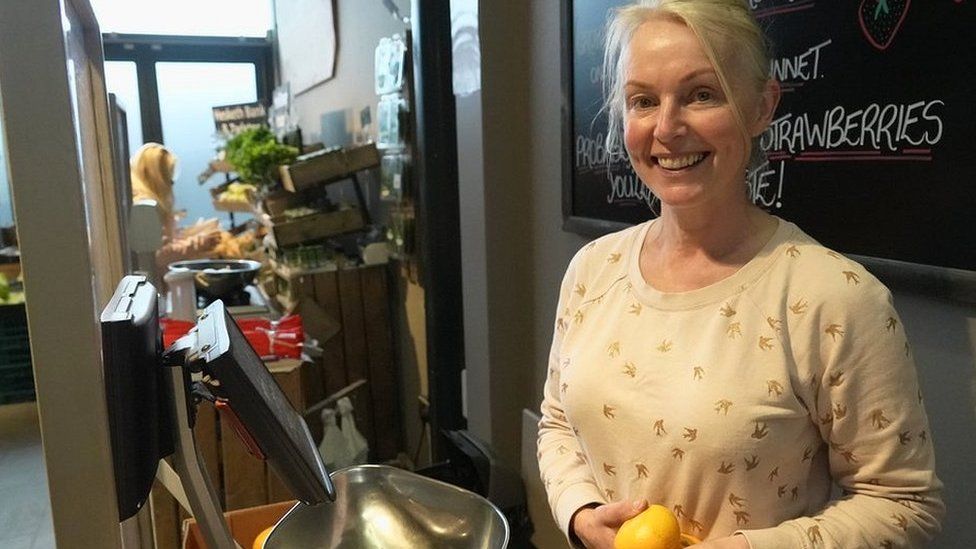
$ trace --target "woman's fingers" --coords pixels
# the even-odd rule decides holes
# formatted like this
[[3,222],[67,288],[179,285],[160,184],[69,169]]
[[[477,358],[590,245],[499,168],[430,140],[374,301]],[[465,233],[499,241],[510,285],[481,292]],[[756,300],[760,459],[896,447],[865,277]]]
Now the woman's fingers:
[[576,531],[587,548],[612,549],[617,531],[624,522],[635,516],[647,508],[648,504],[646,500],[641,499],[632,501],[624,501],[601,505],[591,510],[585,517],[586,525]]
[[602,515],[602,522],[608,526],[618,528],[624,522],[644,511],[648,506],[648,502],[642,498],[637,500],[617,502],[601,506],[596,509],[597,513]]

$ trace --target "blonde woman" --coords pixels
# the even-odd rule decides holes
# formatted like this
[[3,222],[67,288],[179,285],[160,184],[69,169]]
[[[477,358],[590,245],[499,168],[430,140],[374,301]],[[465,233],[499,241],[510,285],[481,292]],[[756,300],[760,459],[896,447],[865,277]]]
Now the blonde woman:
[[220,241],[220,235],[214,226],[213,230],[198,232],[190,236],[180,236],[174,209],[173,183],[178,164],[178,158],[162,145],[157,143],[146,143],[140,147],[130,160],[130,167],[133,201],[150,200],[155,201],[162,228],[162,243],[156,254],[156,264],[159,272],[164,273],[169,263],[186,259],[206,258]]
[[638,176],[661,201],[658,219],[598,239],[575,254],[562,283],[540,422],[539,462],[553,514],[571,542],[587,547],[611,548],[617,528],[652,502],[664,505],[675,512],[683,531],[705,540],[699,547],[739,549],[920,547],[938,532],[944,511],[928,427],[909,344],[887,289],[858,264],[820,245],[792,223],[765,213],[748,200],[744,173],[758,154],[756,142],[774,115],[781,91],[770,75],[765,40],[744,0],[656,0],[615,10],[607,32],[606,85],[610,117],[609,148],[624,147]]

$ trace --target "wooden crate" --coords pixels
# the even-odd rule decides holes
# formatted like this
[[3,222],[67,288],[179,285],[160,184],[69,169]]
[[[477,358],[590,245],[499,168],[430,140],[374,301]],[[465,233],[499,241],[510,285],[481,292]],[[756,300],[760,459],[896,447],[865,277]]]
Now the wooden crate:
[[365,226],[365,219],[361,210],[357,207],[350,207],[332,212],[321,212],[305,216],[292,220],[282,219],[272,221],[271,229],[277,248],[281,249],[311,241],[315,241],[336,235],[360,229]]
[[279,170],[283,187],[288,191],[297,192],[309,187],[350,177],[358,171],[379,166],[380,159],[378,151],[372,142],[365,145],[332,149],[315,153],[292,164],[280,166]]
[[303,195],[279,189],[267,193],[262,200],[262,209],[272,218],[279,218],[283,216],[285,211],[291,208],[306,205],[306,200]]
[[319,341],[324,351],[321,364],[323,395],[330,395],[358,380],[365,378],[367,385],[349,395],[354,404],[357,426],[369,443],[371,462],[394,459],[402,447],[397,385],[398,373],[394,358],[387,265],[372,265],[334,270],[313,270],[279,269],[275,272],[282,280],[283,292],[278,296],[281,302],[292,305],[294,311],[302,315],[306,333]]

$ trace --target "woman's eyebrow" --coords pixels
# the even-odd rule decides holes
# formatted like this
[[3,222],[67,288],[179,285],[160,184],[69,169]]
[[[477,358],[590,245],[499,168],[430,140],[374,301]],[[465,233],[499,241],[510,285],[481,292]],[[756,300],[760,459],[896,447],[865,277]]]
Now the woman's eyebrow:
[[[683,76],[679,81],[679,83],[685,83],[703,75],[715,76],[715,72],[713,68],[709,67],[702,67],[691,72]],[[631,79],[624,82],[624,88],[631,88],[631,87],[644,89],[653,87],[652,85],[640,80]]]
[[703,67],[689,73],[680,79],[681,82],[686,82],[693,79],[706,74],[714,76],[716,74],[714,69],[711,67]]
[[641,81],[635,80],[629,80],[624,84],[624,88],[636,88],[645,89],[651,87],[645,83]]

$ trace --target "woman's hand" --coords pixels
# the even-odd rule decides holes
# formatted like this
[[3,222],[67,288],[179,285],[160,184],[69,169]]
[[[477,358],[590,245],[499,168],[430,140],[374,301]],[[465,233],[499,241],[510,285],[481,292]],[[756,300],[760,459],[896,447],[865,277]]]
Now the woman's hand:
[[570,527],[586,548],[593,549],[612,549],[617,531],[624,522],[645,510],[648,506],[647,501],[642,499],[633,502],[627,501],[606,504],[591,508],[584,508],[576,512],[572,520]]
[[694,548],[703,549],[750,549],[750,545],[746,537],[742,535],[735,535],[707,541],[693,546]]

